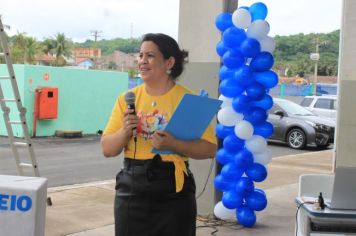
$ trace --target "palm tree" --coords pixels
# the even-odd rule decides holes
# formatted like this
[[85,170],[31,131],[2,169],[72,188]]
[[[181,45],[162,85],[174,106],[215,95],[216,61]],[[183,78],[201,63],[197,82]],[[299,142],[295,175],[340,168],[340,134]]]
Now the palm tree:
[[37,41],[33,38],[32,37],[28,37],[26,40],[25,57],[25,63],[32,64],[33,64],[35,63],[35,59],[36,53],[37,55],[40,50],[39,49],[39,45]]
[[65,61],[64,57],[66,56],[70,56],[71,54],[71,50],[72,44],[71,40],[66,38],[64,34],[65,33],[58,33],[55,35],[54,44],[54,52],[56,56],[56,59],[55,64],[58,66],[64,66],[66,62]]
[[48,38],[44,40],[41,44],[42,52],[46,54],[50,54],[53,55],[53,51],[55,46],[54,47],[55,43],[55,40],[50,38]]

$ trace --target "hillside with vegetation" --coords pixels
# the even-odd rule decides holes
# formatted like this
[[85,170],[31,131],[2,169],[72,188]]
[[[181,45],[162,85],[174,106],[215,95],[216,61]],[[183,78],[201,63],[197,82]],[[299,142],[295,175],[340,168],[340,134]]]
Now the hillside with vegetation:
[[[318,75],[323,76],[337,76],[339,37],[340,31],[337,30],[326,34],[301,34],[286,36],[275,36],[276,46],[274,53],[274,57],[275,61],[274,70],[278,71],[280,75],[305,77],[314,73],[314,66],[315,62],[310,59],[310,53],[316,53],[317,47],[321,58],[318,62]],[[43,54],[49,54],[55,56],[54,66],[63,66],[67,64],[64,58],[71,57],[73,48],[78,47],[99,47],[102,51],[102,55],[107,55],[112,53],[116,50],[131,54],[138,52],[140,42],[140,38],[122,39],[123,38],[109,39],[111,40],[104,39],[96,41],[92,40],[88,40],[82,43],[76,43],[62,33],[59,33],[52,37],[47,38],[40,42],[34,38],[23,33],[19,33],[9,38],[8,37],[14,63],[36,64],[36,55]]]
[[325,34],[300,34],[288,36],[275,36],[276,48],[273,54],[275,60],[274,69],[279,71],[280,73],[285,72],[287,76],[296,76],[303,77],[306,75],[314,73],[314,68],[315,62],[310,59],[310,54],[315,53],[318,47],[320,58],[318,62],[318,75],[325,76],[337,76],[339,43],[339,38],[340,30],[338,30]]

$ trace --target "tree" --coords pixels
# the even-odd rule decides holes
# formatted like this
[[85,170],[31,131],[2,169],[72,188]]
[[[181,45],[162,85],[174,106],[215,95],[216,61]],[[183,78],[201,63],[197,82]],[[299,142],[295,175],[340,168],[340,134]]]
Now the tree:
[[42,42],[41,43],[42,52],[46,54],[50,54],[53,55],[53,51],[55,47],[55,43],[54,39],[48,38],[46,39]]
[[24,64],[26,59],[25,58],[26,42],[26,33],[23,33],[17,32],[17,34],[13,36],[12,41],[11,45],[10,43],[11,51],[11,55],[13,63],[15,63]]
[[135,68],[131,68],[128,70],[128,74],[129,78],[134,78],[137,74],[137,70],[133,69]]
[[25,54],[25,61],[23,62],[30,64],[35,64],[35,56],[40,52],[40,48],[38,43],[34,38],[30,37],[26,38],[26,44],[25,51],[24,56]]
[[337,30],[327,34],[300,34],[288,36],[275,36],[276,45],[276,49],[273,54],[275,61],[274,69],[282,71],[286,68],[289,68],[289,74],[293,76],[299,75],[301,77],[305,75],[314,73],[314,62],[309,57],[310,54],[315,52],[315,38],[319,38],[320,42],[327,41],[327,44],[320,45],[319,51],[320,55],[320,59],[318,63],[318,74],[323,75],[336,75],[337,71],[337,66],[339,38],[340,31]]
[[64,66],[66,63],[65,56],[70,56],[71,54],[71,49],[73,44],[71,40],[66,38],[64,34],[65,33],[57,33],[55,36],[54,43],[53,47],[54,46],[53,50],[56,58],[55,63],[56,66]]
[[112,70],[116,70],[117,69],[117,65],[114,61],[110,61],[108,65],[108,69]]

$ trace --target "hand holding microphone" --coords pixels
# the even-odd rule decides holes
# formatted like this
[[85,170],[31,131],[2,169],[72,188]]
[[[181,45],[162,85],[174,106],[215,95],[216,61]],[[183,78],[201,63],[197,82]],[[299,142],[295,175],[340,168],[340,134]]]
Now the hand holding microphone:
[[134,93],[130,91],[128,91],[125,95],[124,97],[128,107],[124,115],[124,126],[127,130],[131,130],[132,131],[132,135],[134,138],[135,143],[137,140],[137,131],[138,117],[136,116],[135,103],[135,98],[136,98]]

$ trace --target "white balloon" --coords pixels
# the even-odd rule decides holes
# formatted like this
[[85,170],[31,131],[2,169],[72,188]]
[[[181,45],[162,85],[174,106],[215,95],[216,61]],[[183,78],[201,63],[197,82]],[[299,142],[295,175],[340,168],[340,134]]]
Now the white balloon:
[[232,105],[233,98],[229,98],[224,96],[224,95],[221,94],[219,97],[219,100],[223,101],[222,105],[221,103],[221,108],[225,107],[229,107],[227,106],[231,107]]
[[263,20],[256,20],[252,22],[252,24],[248,28],[246,34],[247,32],[247,36],[253,38],[258,39],[256,40],[266,37],[270,29],[270,27],[267,21]]
[[271,160],[272,158],[272,154],[270,149],[267,148],[258,153],[256,153],[253,155],[254,159],[254,162],[259,163],[263,165],[267,165]]
[[217,115],[217,118],[220,123],[225,126],[234,126],[235,124],[243,119],[243,115],[240,113],[235,112],[235,111],[231,106],[227,106],[220,109]]
[[222,220],[231,220],[235,221],[237,220],[236,215],[236,210],[234,209],[229,209],[225,207],[222,203],[222,201],[220,201],[215,205],[214,210],[214,215],[218,218]]
[[261,51],[265,51],[268,52],[273,53],[273,50],[274,52],[276,46],[275,42],[273,38],[269,36],[267,36],[259,40],[261,48]]
[[234,131],[237,137],[244,140],[250,139],[252,137],[254,130],[253,125],[249,122],[245,120],[241,120],[243,121],[239,121],[235,126]]
[[234,25],[238,28],[244,29],[248,28],[251,24],[251,22],[252,18],[250,12],[247,10],[242,8],[238,8],[240,9],[235,10],[232,16],[232,21]]
[[246,140],[245,145],[246,148],[255,155],[256,153],[260,153],[266,149],[267,147],[267,142],[264,137],[257,135],[253,135],[250,139]]

